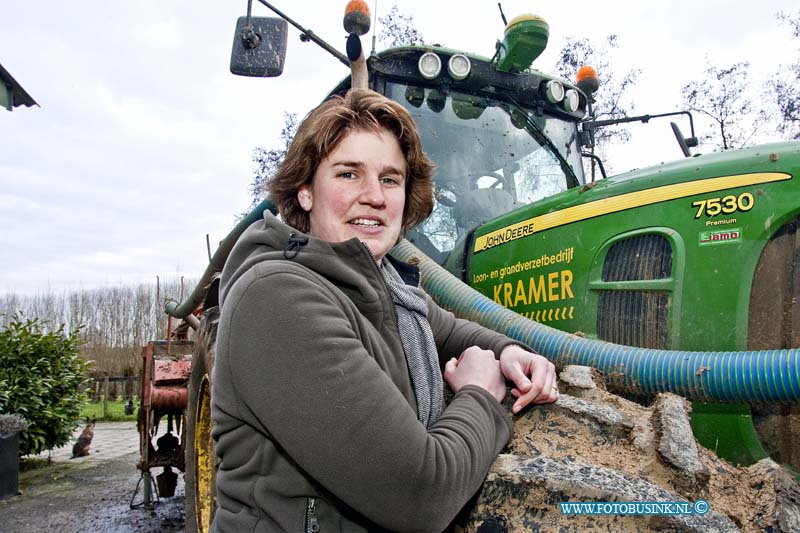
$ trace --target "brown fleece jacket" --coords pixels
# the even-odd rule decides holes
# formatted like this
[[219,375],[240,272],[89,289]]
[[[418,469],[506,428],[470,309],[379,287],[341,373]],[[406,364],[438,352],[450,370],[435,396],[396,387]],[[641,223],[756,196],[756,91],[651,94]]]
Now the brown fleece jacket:
[[[236,244],[222,274],[221,291],[222,312],[219,324],[212,393],[213,434],[220,463],[217,477],[218,504],[213,531],[305,531],[315,522],[320,532],[380,530],[441,531],[480,486],[494,458],[511,437],[512,423],[506,411],[486,390],[470,385],[459,391],[430,430],[417,421],[416,403],[388,289],[367,247],[357,240],[334,244],[310,238],[289,261],[283,254],[293,230],[266,212],[265,219],[250,226]],[[498,352],[513,340],[454,316],[429,300],[429,319],[442,362],[475,345]]]

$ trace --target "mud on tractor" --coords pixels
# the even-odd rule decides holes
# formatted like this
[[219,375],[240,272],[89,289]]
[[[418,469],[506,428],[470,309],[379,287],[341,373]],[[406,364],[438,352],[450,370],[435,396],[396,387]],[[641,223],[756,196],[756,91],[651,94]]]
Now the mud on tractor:
[[[684,159],[607,177],[592,149],[594,129],[616,123],[651,119],[661,114],[597,122],[591,110],[598,84],[593,69],[582,69],[575,83],[536,70],[532,65],[547,44],[548,23],[533,15],[510,20],[491,58],[437,46],[403,46],[365,55],[359,36],[366,33],[371,19],[363,2],[350,2],[344,21],[350,35],[345,56],[264,1],[281,18],[241,16],[236,27],[230,71],[247,76],[279,76],[286,56],[288,23],[353,69],[330,93],[342,94],[352,86],[368,86],[405,106],[418,125],[426,152],[436,164],[434,213],[392,251],[398,258],[419,263],[426,289],[442,306],[528,344],[563,368],[563,391],[575,396],[527,416],[539,433],[545,421],[587,419],[574,432],[589,429],[596,446],[621,446],[678,472],[650,496],[685,498],[709,495],[713,484],[738,483],[749,473],[716,458],[746,467],[769,456],[789,467],[800,467],[793,406],[800,396],[800,272],[799,201],[800,143],[782,143],[710,154],[691,154],[697,140],[671,124]],[[200,283],[185,302],[167,304],[166,312],[196,330],[190,369],[184,368],[185,395],[173,406],[184,427],[176,446],[185,454],[187,530],[207,531],[214,512],[215,449],[210,434],[210,398],[218,306],[218,275],[233,244],[244,229],[275,208],[268,198],[236,226],[216,251]],[[684,420],[686,432],[676,446],[694,447],[696,438],[707,450],[693,452],[706,474],[673,463],[663,439],[681,433],[664,427]],[[498,518],[487,502],[505,495],[496,483],[475,505],[469,529],[492,520],[515,531],[527,528]],[[760,529],[780,512],[775,504],[759,517],[730,514],[720,528]],[[542,511],[531,524],[569,524],[551,500],[554,518]],[[149,435],[159,414],[157,387],[142,429]],[[548,448],[519,436],[513,451]],[[572,460],[592,461],[592,450],[574,446]],[[569,499],[571,493],[561,485],[540,497]],[[161,362],[144,367],[155,387]],[[583,167],[599,163],[601,179],[593,180]],[[550,479],[528,467],[517,478]],[[641,470],[614,466],[625,475],[644,475]],[[143,455],[143,472],[156,465]],[[655,528],[651,522],[635,522],[635,528]],[[628,398],[597,392],[606,388]],[[675,403],[673,393],[692,401]],[[487,483],[503,478],[498,469]],[[774,481],[773,502],[781,499]],[[183,469],[184,459],[169,464]],[[173,354],[155,357],[183,360]],[[143,454],[151,443],[143,437]]]

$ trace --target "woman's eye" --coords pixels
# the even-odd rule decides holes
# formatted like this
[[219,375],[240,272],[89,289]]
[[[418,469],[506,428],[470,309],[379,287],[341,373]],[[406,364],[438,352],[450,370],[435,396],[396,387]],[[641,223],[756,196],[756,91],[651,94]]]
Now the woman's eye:
[[382,182],[385,184],[390,185],[399,185],[401,181],[397,178],[387,176],[382,178]]
[[354,174],[351,172],[341,172],[340,174],[339,172],[339,177],[341,177],[345,179],[350,179],[354,178]]

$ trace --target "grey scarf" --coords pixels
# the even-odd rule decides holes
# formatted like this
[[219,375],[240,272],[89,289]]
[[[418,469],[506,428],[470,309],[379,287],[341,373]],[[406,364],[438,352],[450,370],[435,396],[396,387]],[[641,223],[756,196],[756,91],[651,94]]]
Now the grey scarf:
[[416,399],[418,418],[423,425],[430,427],[441,415],[443,407],[443,380],[432,330],[427,319],[428,310],[424,291],[420,288],[406,284],[391,263],[384,258],[381,269],[395,306],[398,322],[398,327]]

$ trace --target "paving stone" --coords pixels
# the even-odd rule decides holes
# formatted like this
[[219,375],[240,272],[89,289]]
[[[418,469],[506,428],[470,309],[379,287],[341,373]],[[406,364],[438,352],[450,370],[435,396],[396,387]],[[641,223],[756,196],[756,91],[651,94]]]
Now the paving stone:
[[[123,456],[139,450],[139,435],[137,429],[136,422],[96,422],[94,430],[94,435],[90,448],[90,452],[88,456],[71,459],[73,445],[82,431],[83,426],[78,427],[73,434],[73,438],[65,445],[48,452],[43,452],[33,457],[47,459],[49,455],[52,461],[65,461],[70,460],[77,463],[84,462],[98,462]],[[158,437],[166,433],[167,423],[161,423],[159,429]]]

